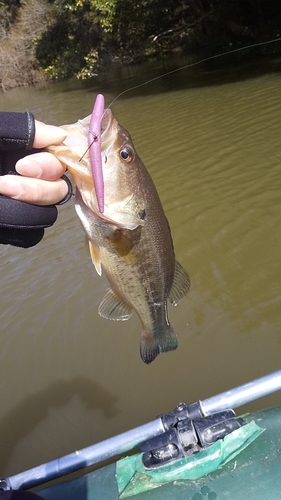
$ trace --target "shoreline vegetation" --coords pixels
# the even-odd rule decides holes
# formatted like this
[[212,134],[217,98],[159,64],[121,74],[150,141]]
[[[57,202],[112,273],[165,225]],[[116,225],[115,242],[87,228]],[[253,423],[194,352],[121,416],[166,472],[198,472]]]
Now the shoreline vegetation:
[[[75,77],[81,79],[91,78],[118,65],[138,63],[150,57],[162,57],[173,53],[185,55],[198,51],[206,57],[281,37],[281,0],[104,0],[0,0],[0,89],[7,90],[14,87],[32,85],[43,81]],[[254,55],[281,55],[281,41],[253,48]]]

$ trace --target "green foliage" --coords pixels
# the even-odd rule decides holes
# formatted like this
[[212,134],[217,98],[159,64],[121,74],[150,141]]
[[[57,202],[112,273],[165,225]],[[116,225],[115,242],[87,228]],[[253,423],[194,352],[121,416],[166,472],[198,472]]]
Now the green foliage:
[[57,11],[56,18],[52,25],[36,42],[36,57],[45,74],[55,78],[62,78],[70,76],[74,74],[80,74],[85,63],[85,59],[92,53],[93,47],[98,46],[101,40],[101,31],[97,23],[95,14],[90,8],[89,2],[83,2],[78,0],[71,2],[60,2],[61,9]]
[[269,13],[268,3],[273,5],[275,0],[260,0],[256,2],[249,0],[92,0],[49,0],[55,7],[57,11],[55,24],[42,36],[37,45],[36,55],[44,71],[52,76],[68,76],[75,73],[79,78],[86,78],[96,74],[97,68],[113,62],[135,61],[146,56],[175,50],[184,52],[191,49],[204,48],[208,54],[253,42],[258,39],[264,20],[263,14],[265,10]]
[[150,53],[160,51],[169,45],[171,48],[179,43],[178,32],[184,30],[187,24],[193,21],[194,13],[193,5],[195,2],[184,0],[144,0],[136,2],[129,0],[123,0],[118,2],[113,25],[113,32],[120,46],[134,55],[137,48],[141,54],[144,51]]
[[117,2],[117,0],[90,0],[91,8],[96,11],[99,21],[101,27],[105,33],[112,32],[112,28],[115,14],[115,10]]
[[98,62],[98,54],[97,50],[93,49],[84,57],[85,62],[85,66],[77,73],[76,74],[77,78],[85,80],[86,79],[95,76],[97,76],[95,69]]

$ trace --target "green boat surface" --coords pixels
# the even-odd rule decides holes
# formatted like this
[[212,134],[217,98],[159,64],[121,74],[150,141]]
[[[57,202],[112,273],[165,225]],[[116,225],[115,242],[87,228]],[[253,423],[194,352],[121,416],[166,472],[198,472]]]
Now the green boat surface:
[[[151,490],[135,495],[136,500],[169,500],[173,499],[182,500],[280,500],[281,496],[281,406],[259,411],[242,417],[247,422],[253,421],[265,431],[246,448],[224,465],[215,471],[195,480],[176,480]],[[116,476],[116,463],[74,479],[67,480],[59,484],[47,487],[37,492],[46,500],[119,500]]]

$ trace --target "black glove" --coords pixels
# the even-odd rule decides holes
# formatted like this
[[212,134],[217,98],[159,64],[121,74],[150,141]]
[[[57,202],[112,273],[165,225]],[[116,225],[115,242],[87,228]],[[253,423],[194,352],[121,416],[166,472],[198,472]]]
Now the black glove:
[[[49,227],[57,220],[57,209],[55,205],[41,206],[30,204],[0,195],[0,243],[12,245],[27,248],[35,245],[43,238],[44,232],[44,228]],[[17,175],[15,168],[16,163],[20,158],[41,150],[32,148],[35,134],[35,125],[34,116],[29,112],[24,113],[0,112],[0,175],[13,174]],[[66,182],[71,186],[70,181],[65,177]]]

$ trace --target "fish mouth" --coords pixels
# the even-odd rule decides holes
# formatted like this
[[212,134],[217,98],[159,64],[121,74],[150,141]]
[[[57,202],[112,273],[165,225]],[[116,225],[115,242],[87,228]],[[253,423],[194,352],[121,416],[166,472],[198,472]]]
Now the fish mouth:
[[112,139],[114,135],[117,122],[116,121],[110,109],[105,109],[102,119],[101,124],[101,138],[102,150],[104,150],[108,145],[108,144]]

